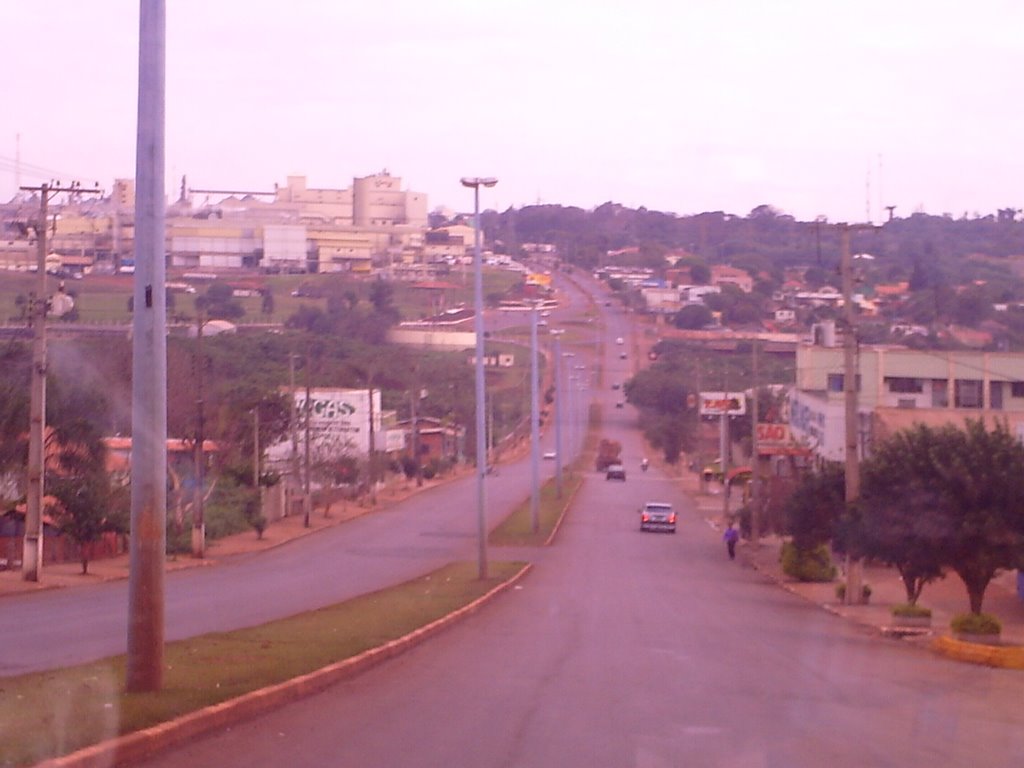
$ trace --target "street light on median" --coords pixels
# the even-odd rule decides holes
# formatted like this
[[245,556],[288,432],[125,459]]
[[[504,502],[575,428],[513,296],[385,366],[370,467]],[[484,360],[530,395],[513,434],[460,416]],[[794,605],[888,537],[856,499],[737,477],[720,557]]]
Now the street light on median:
[[485,497],[485,477],[487,469],[487,462],[485,426],[485,387],[483,362],[484,350],[483,301],[481,237],[479,207],[479,191],[481,186],[490,188],[496,185],[498,179],[490,177],[462,177],[461,184],[474,190],[474,326],[476,339],[475,354],[476,463],[477,483],[478,541],[478,577],[485,580],[488,576],[486,542]]

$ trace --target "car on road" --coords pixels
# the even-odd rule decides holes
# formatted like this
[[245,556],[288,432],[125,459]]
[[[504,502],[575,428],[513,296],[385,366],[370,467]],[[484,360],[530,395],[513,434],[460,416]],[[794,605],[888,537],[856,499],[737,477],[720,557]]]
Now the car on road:
[[557,453],[554,451],[550,451],[543,453],[542,458],[545,460],[553,460],[557,458]]
[[616,344],[619,345],[623,345],[624,341],[623,337],[617,337],[616,340]]
[[626,481],[626,471],[624,466],[620,464],[612,464],[607,467],[606,472],[606,480],[619,480]]
[[624,408],[624,401],[620,400],[615,402],[615,407],[618,408]]
[[621,352],[619,356],[619,358],[623,360],[627,359],[627,355],[625,352]]
[[676,533],[676,515],[671,504],[663,502],[646,502],[640,511],[641,515],[640,531],[662,531]]
[[616,390],[620,389],[620,383],[618,382],[613,382],[612,385],[612,390]]

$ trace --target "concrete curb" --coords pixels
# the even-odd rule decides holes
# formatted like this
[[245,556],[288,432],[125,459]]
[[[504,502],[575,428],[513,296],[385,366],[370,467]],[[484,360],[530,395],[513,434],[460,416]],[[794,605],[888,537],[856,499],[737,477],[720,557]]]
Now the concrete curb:
[[[951,660],[1005,669],[1024,670],[1024,646],[998,646],[964,641],[945,635],[939,635],[921,646],[940,656]],[[854,622],[862,627],[873,630],[880,636],[890,638],[897,636],[892,627],[881,627],[874,624],[862,622],[845,614],[836,606],[811,600],[799,591],[780,581],[763,569],[748,556],[744,561],[786,591],[818,606],[824,610],[838,617]],[[905,639],[921,639],[931,632],[907,632],[898,636]]]
[[582,487],[586,478],[582,476],[580,482],[566,500],[561,514],[553,527],[551,532],[548,537],[544,542],[542,546],[546,547],[552,545],[556,536],[560,529],[567,515],[569,510],[573,503],[576,495]]
[[181,743],[322,691],[334,684],[354,677],[375,666],[412,648],[475,612],[485,604],[523,579],[533,566],[528,563],[513,576],[467,605],[404,636],[350,658],[299,677],[240,696],[140,731],[111,739],[67,755],[37,764],[36,768],[103,768],[142,760]]
[[1024,647],[1018,646],[1006,647],[969,642],[960,640],[947,636],[940,636],[933,641],[930,647],[932,651],[941,656],[959,661],[1000,668],[1019,670],[1024,670]]

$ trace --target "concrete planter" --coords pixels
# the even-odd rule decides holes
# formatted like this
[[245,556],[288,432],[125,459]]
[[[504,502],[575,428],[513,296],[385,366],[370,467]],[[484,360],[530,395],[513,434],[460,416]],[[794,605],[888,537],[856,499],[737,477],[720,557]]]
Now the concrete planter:
[[893,615],[893,625],[899,627],[928,628],[932,625],[932,620],[930,616],[907,616]]
[[959,633],[953,633],[955,638],[960,641],[969,643],[982,645],[997,646],[1001,645],[1001,634],[995,634]]

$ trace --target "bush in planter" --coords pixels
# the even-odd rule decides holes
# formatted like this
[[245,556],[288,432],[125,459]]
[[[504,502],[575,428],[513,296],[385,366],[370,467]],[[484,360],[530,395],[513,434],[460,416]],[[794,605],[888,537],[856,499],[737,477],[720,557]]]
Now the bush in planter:
[[951,628],[955,633],[963,634],[997,635],[1001,633],[1001,623],[994,615],[983,613],[968,613],[955,616],[951,622]]
[[830,582],[836,577],[836,568],[831,562],[831,557],[828,549],[824,544],[809,550],[798,549],[792,542],[784,542],[780,556],[783,572],[789,576],[803,582]]
[[893,605],[890,609],[893,616],[903,618],[931,618],[932,614],[931,609],[911,603]]
[[[839,601],[845,601],[846,591],[846,583],[842,582],[836,585],[836,596]],[[862,584],[862,599],[865,603],[868,601],[872,593],[871,587],[867,584]]]

